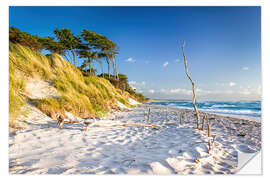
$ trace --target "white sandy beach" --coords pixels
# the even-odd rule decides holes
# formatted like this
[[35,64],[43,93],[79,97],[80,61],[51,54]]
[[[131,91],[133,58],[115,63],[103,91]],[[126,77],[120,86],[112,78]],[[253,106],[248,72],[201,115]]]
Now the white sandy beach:
[[[262,49],[261,20],[265,10],[262,2],[255,5],[228,4],[198,3],[187,6],[181,3],[176,5],[160,3],[139,3],[111,5],[88,5],[64,4],[32,6],[24,6],[13,2],[8,8],[9,13],[8,48],[8,60],[2,60],[9,69],[3,67],[8,73],[8,106],[3,107],[3,115],[8,113],[8,118],[3,118],[9,131],[8,140],[8,151],[4,156],[8,157],[9,167],[8,172],[10,176],[33,175],[108,175],[175,175],[178,179],[182,175],[238,175],[262,175],[262,127],[265,108],[263,92],[267,92],[262,81],[263,73]],[[259,157],[249,172],[245,167],[255,156]]]
[[[147,122],[145,114],[148,111],[146,105],[121,112],[116,112],[101,119],[92,120],[85,132],[81,125],[65,124],[63,129],[58,129],[55,121],[43,114],[37,109],[33,107],[31,113],[28,117],[24,119],[29,128],[19,131],[15,135],[10,133],[9,143],[10,173],[13,174],[210,174],[228,174],[237,172],[237,156],[238,152],[253,153],[261,149],[261,123],[216,115],[212,115],[215,119],[211,126],[211,138],[214,141],[212,150],[208,153],[207,125],[204,131],[195,130],[195,118],[192,111],[158,107],[152,107],[150,122]],[[158,127],[144,127],[138,126],[134,123],[143,124],[154,124]],[[182,125],[179,124],[179,112],[185,112],[182,118]]]

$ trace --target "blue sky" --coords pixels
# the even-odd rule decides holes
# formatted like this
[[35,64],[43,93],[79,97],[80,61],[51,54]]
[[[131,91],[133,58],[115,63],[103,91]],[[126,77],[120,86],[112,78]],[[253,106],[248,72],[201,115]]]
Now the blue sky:
[[191,76],[196,83],[198,100],[256,100],[261,99],[261,7],[10,7],[10,26],[14,26],[25,32],[42,36],[53,36],[54,28],[69,28],[77,35],[84,29],[90,29],[106,36],[119,46],[120,52],[117,58],[119,72],[127,75],[131,85],[148,97],[155,98],[190,99],[191,95],[191,86],[185,75],[182,55],[180,51],[180,42],[186,40],[185,52],[187,57]]

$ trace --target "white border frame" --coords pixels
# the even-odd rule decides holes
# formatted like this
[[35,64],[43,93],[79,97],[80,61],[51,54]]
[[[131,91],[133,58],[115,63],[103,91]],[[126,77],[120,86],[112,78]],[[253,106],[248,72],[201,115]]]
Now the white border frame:
[[[26,179],[36,178],[36,176],[14,175],[8,175],[8,121],[8,68],[8,60],[7,62],[8,54],[8,28],[9,18],[8,16],[9,6],[63,6],[262,6],[262,35],[261,33],[262,40],[262,83],[263,87],[262,116],[263,121],[262,134],[262,145],[263,152],[268,152],[269,148],[269,143],[264,139],[268,139],[269,135],[269,131],[265,131],[264,128],[270,128],[270,120],[269,111],[266,110],[270,107],[269,100],[270,87],[266,80],[270,77],[269,63],[270,59],[269,53],[270,53],[268,44],[270,43],[269,34],[270,30],[269,25],[270,10],[268,0],[187,0],[183,1],[177,0],[133,0],[97,0],[93,1],[81,0],[48,0],[44,1],[30,0],[11,0],[8,2],[4,0],[4,4],[1,0],[1,27],[1,58],[0,65],[1,69],[0,82],[2,87],[0,88],[1,102],[1,108],[0,118],[1,122],[0,143],[1,141],[0,156],[1,166],[0,166],[2,178],[28,178]],[[102,178],[106,177],[114,179],[127,178],[126,176],[113,176],[109,175],[105,176],[101,176],[97,175],[93,176],[81,176],[77,178]],[[264,178],[270,174],[268,170],[263,171],[264,176],[245,176],[245,178]],[[65,176],[49,175],[53,178],[65,178],[72,179],[77,176]],[[170,176],[170,178],[193,178],[198,176]],[[270,159],[268,153],[263,153],[262,158],[265,160]],[[214,176],[200,176],[199,178],[205,179],[212,178],[217,178]],[[137,175],[135,176],[129,176],[128,178],[135,178],[142,175]],[[163,178],[164,176],[154,176],[155,179]],[[239,178],[238,174],[237,176],[230,176],[230,178]],[[38,176],[38,178],[49,178],[46,176]],[[222,178],[227,176],[218,176]]]

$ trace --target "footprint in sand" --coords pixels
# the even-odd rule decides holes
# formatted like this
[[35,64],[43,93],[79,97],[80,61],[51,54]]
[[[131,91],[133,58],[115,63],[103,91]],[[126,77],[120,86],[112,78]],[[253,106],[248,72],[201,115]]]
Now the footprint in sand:
[[100,142],[99,143],[98,141],[97,146],[101,146],[107,143],[104,142],[102,141]]
[[254,153],[257,152],[249,147],[250,146],[245,145],[238,145],[237,148],[238,150],[244,153]]
[[41,160],[39,159],[31,159],[26,162],[22,163],[23,166],[32,166],[32,165],[37,163]]

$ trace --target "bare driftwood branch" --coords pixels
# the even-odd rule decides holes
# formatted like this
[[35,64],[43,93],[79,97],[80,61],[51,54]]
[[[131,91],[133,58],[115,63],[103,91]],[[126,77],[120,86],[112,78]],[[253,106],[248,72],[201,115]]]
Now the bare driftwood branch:
[[188,72],[188,66],[185,53],[184,52],[185,41],[184,40],[182,47],[182,53],[184,58],[185,70],[186,75],[190,81],[192,85],[193,99],[193,104],[194,110],[196,114],[197,123],[197,127],[199,130],[200,122],[200,118],[198,109],[196,103],[196,97],[195,88],[195,84],[191,78]]
[[166,120],[168,120],[168,107],[166,110]]
[[207,114],[205,114],[202,120],[202,125],[201,130],[204,130],[204,125],[205,121],[207,118]]
[[121,124],[117,124],[120,126],[124,126],[124,127],[128,126],[143,127],[160,127],[158,125],[152,124],[147,124],[133,123],[125,123]]
[[182,113],[179,113],[179,124],[182,125]]
[[57,119],[58,120],[57,122],[57,126],[60,130],[64,125],[65,124],[80,124],[84,127],[81,128],[85,131],[87,130],[87,126],[89,125],[89,122],[82,122],[75,120],[71,120],[65,119],[63,115],[59,115]]
[[144,110],[144,120],[146,115],[146,110]]
[[208,137],[210,137],[210,122],[208,118],[208,125],[207,123],[208,129]]
[[149,122],[150,118],[151,110],[150,106],[148,109],[148,115],[147,122]]

